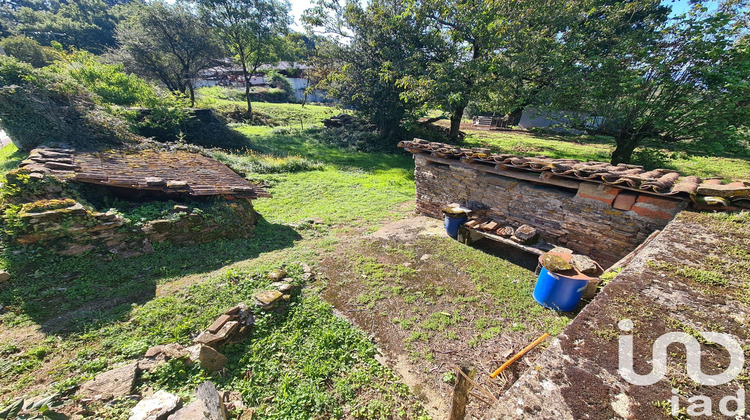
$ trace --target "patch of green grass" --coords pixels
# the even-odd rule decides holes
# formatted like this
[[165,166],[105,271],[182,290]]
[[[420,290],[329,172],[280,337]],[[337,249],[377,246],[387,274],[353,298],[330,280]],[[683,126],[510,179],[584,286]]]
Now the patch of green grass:
[[521,324],[526,321],[534,321],[552,335],[558,334],[568,323],[570,319],[558,315],[553,311],[547,310],[533,300],[532,293],[536,277],[529,271],[499,258],[490,258],[480,250],[466,246],[456,241],[447,240],[432,241],[433,252],[436,258],[448,261],[451,265],[459,267],[470,276],[479,293],[490,296],[497,311],[501,313],[505,319],[511,319]]
[[340,224],[363,225],[383,220],[396,215],[401,215],[409,210],[403,210],[393,213],[398,205],[414,199],[414,185],[409,173],[399,167],[394,169],[371,172],[329,169],[320,171],[305,172],[289,174],[267,175],[262,178],[269,186],[269,191],[275,198],[258,200],[255,204],[256,210],[267,217],[274,223],[288,223],[308,219],[319,218],[329,224]]
[[[655,262],[653,261],[647,261],[647,265],[656,269],[687,278],[704,285],[713,286],[727,286],[729,282],[723,273],[712,270],[702,269],[691,267],[687,265],[678,264],[674,264],[662,261]],[[716,259],[715,263],[721,264],[721,260]],[[707,257],[706,262],[710,262],[710,257]]]
[[280,156],[260,154],[249,150],[244,153],[227,153],[220,151],[211,151],[211,156],[229,166],[238,173],[249,175],[254,174],[285,173],[289,173],[323,169],[323,164],[319,162],[315,162],[299,156]]
[[16,168],[17,168],[21,161],[22,161],[28,157],[28,153],[19,151],[15,145],[10,144],[0,148],[0,179],[4,177],[7,173]]
[[[525,155],[543,155],[555,158],[601,161],[608,162],[615,147],[612,137],[583,135],[582,136],[504,131],[490,131],[484,132],[472,131],[466,136],[462,145],[470,147],[488,147],[497,152]],[[658,168],[674,169],[685,175],[693,175],[703,177],[720,177],[726,179],[745,179],[750,171],[750,149],[746,149],[740,153],[731,154],[721,153],[707,153],[699,147],[684,143],[669,144],[645,142],[633,155],[633,163],[645,166],[648,170]]]

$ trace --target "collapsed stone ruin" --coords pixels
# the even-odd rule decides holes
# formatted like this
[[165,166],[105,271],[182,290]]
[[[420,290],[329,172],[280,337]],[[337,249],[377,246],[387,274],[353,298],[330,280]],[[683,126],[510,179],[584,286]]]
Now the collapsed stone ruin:
[[[33,196],[32,201],[24,203],[18,215],[19,227],[13,241],[19,245],[43,244],[61,255],[77,255],[91,250],[128,257],[153,252],[152,243],[167,242],[186,244],[207,242],[223,238],[250,237],[258,218],[252,204],[253,199],[271,196],[264,189],[251,183],[215,159],[196,153],[184,151],[166,152],[153,150],[121,149],[97,152],[79,152],[71,149],[39,148],[33,150],[17,171],[9,173],[9,181],[19,187],[32,190],[27,193]],[[118,212],[94,212],[75,200],[60,197],[64,183],[78,183],[101,189],[101,194],[111,194],[141,201],[170,199],[193,200],[217,198],[225,200],[219,216],[207,216],[200,209],[177,204],[166,218],[148,221],[141,226],[131,226]],[[33,187],[35,181],[40,187]],[[39,199],[40,192],[44,199]]]

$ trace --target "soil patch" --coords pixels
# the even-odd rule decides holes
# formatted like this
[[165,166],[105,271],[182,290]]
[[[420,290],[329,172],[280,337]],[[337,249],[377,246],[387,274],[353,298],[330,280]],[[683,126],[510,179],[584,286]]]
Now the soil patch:
[[[455,378],[455,367],[462,364],[472,364],[477,370],[476,382],[491,394],[498,396],[507,389],[541,352],[532,352],[493,381],[488,375],[510,356],[544,332],[556,333],[567,324],[568,319],[541,307],[532,300],[531,293],[535,279],[533,272],[447,238],[441,221],[417,216],[391,223],[373,234],[343,241],[336,252],[322,260],[321,268],[329,282],[322,295],[358,327],[372,334],[384,355],[385,363],[398,372],[435,418],[444,418],[447,414]],[[478,417],[489,407],[490,398],[476,389],[470,398],[467,418]]]

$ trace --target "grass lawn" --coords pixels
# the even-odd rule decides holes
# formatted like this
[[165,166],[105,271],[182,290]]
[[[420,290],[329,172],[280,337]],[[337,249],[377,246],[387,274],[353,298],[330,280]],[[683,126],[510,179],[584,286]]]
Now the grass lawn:
[[[531,300],[532,272],[440,236],[418,237],[405,241],[374,238],[368,234],[412,214],[415,194],[411,156],[392,145],[365,152],[344,146],[362,141],[356,137],[335,137],[318,120],[341,112],[334,108],[314,105],[254,103],[255,109],[272,119],[277,127],[235,124],[231,127],[246,137],[248,148],[242,151],[213,150],[209,152],[252,180],[264,184],[274,198],[257,200],[254,205],[262,217],[253,238],[184,246],[156,245],[154,254],[106,261],[91,256],[67,257],[49,255],[42,247],[12,248],[3,243],[0,264],[13,278],[0,286],[0,408],[20,395],[41,396],[57,392],[67,414],[85,409],[95,418],[125,418],[136,401],[125,399],[112,404],[92,403],[85,406],[73,396],[78,385],[115,365],[140,358],[150,346],[175,342],[186,345],[220,313],[239,302],[251,303],[253,293],[270,285],[264,274],[285,265],[298,288],[287,311],[275,314],[258,314],[258,323],[247,341],[221,349],[228,358],[227,369],[210,375],[196,366],[169,363],[137,380],[138,391],[168,389],[188,399],[197,384],[209,378],[221,389],[241,392],[245,405],[256,408],[255,419],[319,418],[423,418],[435,413],[435,399],[445,402],[453,379],[453,364],[462,358],[477,365],[482,373],[493,370],[501,359],[498,350],[519,349],[545,330],[556,335],[570,319],[539,307]],[[477,132],[467,136],[466,145],[485,145],[517,153],[603,160],[613,146],[606,138],[582,142],[572,138]],[[26,156],[10,146],[0,149],[0,172],[7,173]],[[200,96],[200,104],[225,109],[241,108],[243,103],[213,94]],[[721,160],[714,166],[723,175],[747,169],[747,159]],[[680,170],[709,173],[708,163],[688,157]],[[497,394],[509,384],[510,377],[493,382],[483,378],[480,383]],[[320,275],[309,281],[303,279],[301,263],[310,264]],[[381,349],[387,356],[402,355],[395,365],[378,363]],[[409,370],[417,372],[407,388],[402,375]],[[358,326],[354,326],[335,314],[333,304]],[[435,396],[419,391],[430,387],[437,388]]]

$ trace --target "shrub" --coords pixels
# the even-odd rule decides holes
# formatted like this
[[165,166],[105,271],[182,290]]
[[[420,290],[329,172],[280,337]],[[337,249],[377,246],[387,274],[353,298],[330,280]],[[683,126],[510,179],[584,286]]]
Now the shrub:
[[274,88],[279,89],[286,94],[286,100],[291,101],[295,101],[295,92],[291,84],[287,78],[276,70],[271,70],[265,73],[265,80],[268,85]]
[[131,133],[126,122],[108,113],[100,104],[100,99],[75,80],[66,75],[44,69],[36,69],[11,57],[0,57],[0,119],[3,127],[19,149],[26,151],[44,143],[50,144],[61,143],[81,148],[86,148],[134,141],[138,138]]
[[43,67],[52,63],[57,55],[56,51],[49,47],[44,47],[35,40],[24,36],[12,36],[0,40],[0,47],[10,56],[36,67]]

